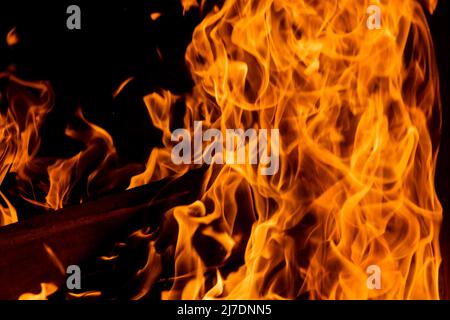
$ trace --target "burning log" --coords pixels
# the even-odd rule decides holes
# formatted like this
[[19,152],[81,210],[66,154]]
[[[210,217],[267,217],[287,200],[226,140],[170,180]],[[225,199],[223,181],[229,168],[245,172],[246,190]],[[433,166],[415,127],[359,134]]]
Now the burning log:
[[189,173],[181,178],[173,180],[163,180],[117,194],[113,194],[97,200],[31,218],[25,221],[4,227],[0,229],[0,299],[17,299],[23,292],[39,292],[41,282],[60,284],[64,282],[66,277],[65,268],[69,265],[78,264],[95,255],[98,251],[114,242],[118,237],[127,235],[134,230],[147,226],[157,224],[165,211],[177,205],[186,204],[195,200],[196,192],[193,183],[202,179],[194,179],[193,174]]

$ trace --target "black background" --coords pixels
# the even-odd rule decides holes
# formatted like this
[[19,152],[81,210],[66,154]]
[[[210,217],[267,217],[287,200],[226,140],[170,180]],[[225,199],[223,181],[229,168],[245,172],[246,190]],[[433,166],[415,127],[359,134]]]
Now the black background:
[[[161,88],[165,88],[177,93],[189,90],[192,84],[184,63],[184,51],[189,43],[193,29],[200,19],[196,9],[184,17],[181,2],[162,0],[138,1],[0,1],[0,33],[6,40],[6,33],[15,26],[20,39],[19,45],[9,49],[4,41],[0,41],[0,70],[5,70],[8,65],[14,64],[20,77],[25,79],[50,80],[56,95],[56,104],[42,132],[43,152],[57,156],[67,153],[68,141],[62,140],[66,119],[71,116],[77,107],[81,106],[86,117],[112,134],[119,153],[125,161],[145,161],[152,146],[151,142],[157,141],[158,131],[152,129],[142,97]],[[78,4],[82,9],[82,30],[67,30],[66,25],[66,8],[71,4]],[[112,94],[122,82],[131,76],[136,78],[117,99],[113,99]],[[154,22],[150,18],[151,12],[161,12],[161,17]],[[163,61],[157,56],[157,47],[163,57]]]

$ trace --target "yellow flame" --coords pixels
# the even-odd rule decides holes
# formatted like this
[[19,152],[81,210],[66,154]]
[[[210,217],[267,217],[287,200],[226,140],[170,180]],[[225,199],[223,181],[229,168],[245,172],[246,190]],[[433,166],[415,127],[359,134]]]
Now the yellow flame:
[[101,297],[101,292],[99,291],[85,291],[87,292],[79,293],[73,293],[69,292],[68,294],[69,296],[77,299],[84,298],[96,298]]
[[[172,210],[178,225],[178,236],[175,252],[175,274],[172,288],[163,293],[163,298],[297,298],[302,296],[317,299],[439,299],[438,270],[441,259],[438,241],[442,210],[433,186],[437,147],[430,134],[440,130],[440,108],[438,79],[431,38],[421,2],[412,0],[376,2],[382,13],[382,29],[370,30],[366,27],[367,9],[374,2],[360,1],[225,0],[222,6],[208,14],[195,30],[185,56],[196,86],[192,93],[184,97],[186,104],[184,127],[193,132],[193,121],[202,121],[205,129],[214,128],[224,133],[227,128],[276,128],[280,130],[280,170],[275,176],[261,176],[253,164],[209,166],[200,201]],[[130,188],[170,175],[182,175],[196,165],[173,166],[170,159],[171,111],[177,98],[168,92],[150,94],[145,100],[152,121],[163,133],[163,147],[152,150],[145,173],[133,178]],[[367,286],[367,266],[378,265],[382,273],[382,287],[375,291]],[[211,265],[203,248],[212,240],[225,252],[220,260]],[[243,263],[232,270],[222,269],[232,257],[239,255],[238,247],[244,247]],[[436,7],[436,0],[424,4],[430,12]]]
[[19,300],[48,300],[48,297],[52,294],[57,291],[57,286],[52,283],[41,283],[41,292],[37,294],[30,293],[26,293],[22,294],[19,298]]
[[8,225],[14,223],[18,222],[17,212],[13,205],[10,202],[2,192],[0,192],[0,195],[7,207],[2,207],[4,206],[0,205],[0,226]]
[[183,8],[183,13],[185,13],[191,9],[192,8],[200,6],[198,4],[198,0],[181,0],[181,1]]
[[[169,176],[181,176],[201,164],[176,165],[171,161],[173,112],[181,98],[186,106],[182,126],[193,134],[195,121],[201,121],[205,130],[216,129],[225,135],[227,129],[280,129],[280,168],[274,176],[259,175],[260,164],[213,164],[207,168],[198,201],[169,210],[161,227],[177,234],[176,242],[165,249],[159,248],[152,236],[141,230],[131,236],[149,239],[148,261],[137,275],[142,284],[134,298],[144,298],[161,274],[166,255],[173,255],[175,275],[171,278],[172,287],[162,293],[162,299],[289,299],[303,297],[316,299],[439,299],[438,271],[441,259],[438,241],[443,212],[434,188],[435,163],[438,147],[433,139],[440,131],[439,85],[431,37],[424,10],[435,11],[437,1],[414,0],[378,1],[224,0],[221,7],[216,6],[195,29],[185,57],[195,84],[191,94],[177,96],[166,90],[149,94],[144,99],[152,124],[162,132],[162,146],[152,150],[144,172],[132,178],[129,189]],[[53,103],[53,94],[47,82],[24,82],[6,72],[0,78],[10,78],[8,111],[0,114],[1,147],[0,184],[8,172],[15,172],[21,185],[43,188],[47,193],[45,204],[26,197],[28,201],[56,209],[66,205],[72,189],[86,170],[92,156],[102,150],[104,157],[88,178],[88,186],[108,167],[116,154],[112,139],[105,130],[87,121],[79,111],[77,116],[87,129],[66,128],[66,136],[85,143],[85,149],[72,157],[47,163],[37,157],[40,128]],[[370,30],[366,27],[367,7],[373,4],[379,5],[382,15],[382,29]],[[367,267],[377,265],[382,272],[381,287],[375,290],[367,286]],[[6,208],[1,207],[0,224],[14,223],[18,218],[8,199],[2,194]],[[54,285],[44,283],[40,294],[23,294],[21,298],[45,298],[57,289]],[[32,172],[39,171],[44,166],[49,182],[43,186],[34,186]],[[198,5],[197,1],[183,1],[184,12]],[[114,92],[115,97],[128,84],[129,78]]]

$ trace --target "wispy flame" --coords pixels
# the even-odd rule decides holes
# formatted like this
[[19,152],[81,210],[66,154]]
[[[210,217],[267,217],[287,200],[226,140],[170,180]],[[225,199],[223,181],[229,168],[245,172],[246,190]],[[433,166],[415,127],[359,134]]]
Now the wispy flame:
[[[196,85],[191,95],[187,96],[184,127],[192,130],[194,120],[225,132],[227,128],[278,128],[280,132],[280,172],[272,177],[259,176],[255,165],[211,166],[200,201],[189,206],[174,208],[173,215],[179,225],[175,254],[175,279],[171,290],[164,294],[164,298],[274,298],[363,299],[372,298],[397,299],[438,298],[438,268],[441,261],[438,240],[442,209],[434,190],[434,176],[437,147],[432,138],[440,129],[439,88],[431,38],[422,6],[418,1],[404,0],[376,3],[383,13],[381,30],[369,30],[366,25],[368,1],[300,1],[278,0],[252,1],[226,0],[221,8],[209,14],[195,30],[186,58]],[[134,186],[168,174],[183,174],[187,167],[175,167],[169,161],[170,111],[173,106],[169,93],[164,93],[164,99],[155,93],[146,99],[151,119],[163,133],[164,148],[153,151],[145,174],[134,180]],[[370,290],[366,284],[366,267],[377,264],[383,273],[381,290]],[[211,262],[203,246],[213,245],[221,258]],[[434,1],[426,4],[430,12],[437,5]],[[230,261],[242,261],[238,267],[230,267]]]
[[[260,298],[363,299],[439,299],[438,270],[441,259],[438,240],[443,211],[435,193],[434,178],[440,120],[439,84],[431,38],[423,7],[432,12],[438,2],[410,0],[383,1],[225,0],[220,8],[216,6],[195,29],[186,57],[195,85],[190,95],[176,96],[168,91],[153,92],[144,98],[153,125],[162,131],[162,147],[153,149],[144,172],[132,178],[129,189],[169,176],[181,176],[200,165],[176,165],[171,160],[171,135],[177,120],[172,114],[182,100],[186,108],[181,126],[194,133],[194,121],[201,121],[206,129],[219,129],[224,135],[228,128],[280,129],[280,160],[278,174],[271,176],[259,175],[259,164],[209,165],[202,186],[200,199],[189,205],[176,207],[168,212],[160,233],[178,232],[177,238],[164,247],[153,237],[139,231],[132,235],[149,241],[148,263],[137,274],[143,285],[134,298],[142,298],[159,278],[165,261],[173,261],[174,271],[171,288],[162,293],[163,299],[256,299]],[[46,83],[26,83],[12,77],[9,108],[0,118],[3,151],[0,164],[0,184],[8,172],[16,172],[23,185],[32,186],[31,172],[36,172],[39,128],[52,105],[53,94]],[[114,176],[114,167],[115,150],[112,140],[106,131],[90,123],[77,113],[86,130],[66,129],[66,136],[85,142],[85,149],[71,158],[54,161],[44,167],[50,182],[39,187],[46,191],[46,202],[28,199],[46,207],[59,208],[64,206],[74,185],[82,174],[87,175],[88,186],[100,179],[105,190],[118,184],[101,176],[101,170]],[[382,14],[382,29],[368,30],[366,8],[372,4],[380,6]],[[371,290],[366,284],[369,265],[378,265],[382,273],[382,284],[380,290]],[[2,193],[3,205],[0,224],[16,222],[18,215]],[[94,171],[86,163],[99,149],[103,151]],[[17,85],[39,93],[14,95]],[[198,5],[197,1],[183,1],[185,11]],[[54,289],[50,285],[39,297]],[[130,78],[114,94],[119,94]]]

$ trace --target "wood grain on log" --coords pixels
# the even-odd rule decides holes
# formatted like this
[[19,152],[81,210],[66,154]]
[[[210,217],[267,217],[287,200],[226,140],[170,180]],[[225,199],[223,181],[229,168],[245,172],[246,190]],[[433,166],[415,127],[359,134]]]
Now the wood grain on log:
[[18,223],[0,228],[0,299],[16,299],[24,292],[39,292],[41,282],[60,284],[65,282],[66,276],[62,269],[72,264],[79,264],[97,254],[102,247],[112,244],[118,237],[127,235],[138,228],[158,223],[165,211],[175,206],[189,203],[195,200],[202,180],[197,174],[189,174],[177,179],[163,180],[130,190],[115,194],[87,203],[40,215]]

